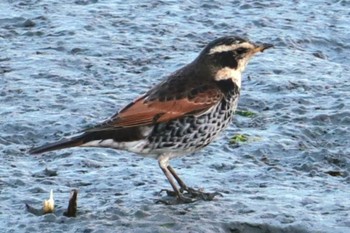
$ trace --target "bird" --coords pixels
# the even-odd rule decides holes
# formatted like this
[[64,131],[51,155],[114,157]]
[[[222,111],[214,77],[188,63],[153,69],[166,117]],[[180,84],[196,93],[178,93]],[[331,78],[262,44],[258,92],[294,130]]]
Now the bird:
[[272,47],[272,44],[264,43],[254,43],[243,37],[230,35],[217,38],[207,44],[193,61],[163,78],[160,82],[120,110],[110,118],[97,125],[84,130],[80,134],[38,147],[30,149],[29,153],[33,154],[73,147],[102,147],[128,151],[138,154],[144,157],[156,159],[160,168],[166,177],[173,190],[161,189],[167,192],[170,200],[158,200],[166,204],[180,204],[191,203],[199,200],[210,201],[222,194],[217,192],[207,193],[201,189],[197,190],[186,185],[184,181],[178,176],[169,161],[174,158],[191,154],[203,148],[212,142],[232,121],[240,95],[242,79],[242,74],[251,58],[256,54]]

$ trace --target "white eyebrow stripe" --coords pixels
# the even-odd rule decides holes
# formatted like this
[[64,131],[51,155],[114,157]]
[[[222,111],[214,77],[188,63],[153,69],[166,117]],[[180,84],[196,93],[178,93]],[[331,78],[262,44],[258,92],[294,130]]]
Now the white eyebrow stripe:
[[231,51],[236,49],[242,47],[250,49],[254,47],[253,45],[248,42],[244,42],[239,44],[223,45],[217,46],[211,49],[210,48],[209,55],[216,53],[219,53],[224,52]]

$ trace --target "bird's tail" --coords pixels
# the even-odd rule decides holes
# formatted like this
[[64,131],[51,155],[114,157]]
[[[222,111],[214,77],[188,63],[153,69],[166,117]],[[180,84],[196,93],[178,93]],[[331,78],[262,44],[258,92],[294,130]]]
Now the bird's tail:
[[49,151],[57,150],[65,148],[73,147],[82,145],[84,142],[84,134],[78,136],[66,139],[63,139],[57,142],[51,143],[38,147],[30,149],[29,152],[31,154],[37,154]]
[[[131,127],[129,128],[119,128],[115,129],[115,128],[100,130],[93,130],[87,131],[77,136],[66,139],[63,139],[57,142],[52,143],[48,144],[38,147],[30,149],[29,153],[33,154],[37,154],[49,151],[57,150],[72,147],[82,146],[86,146],[88,142],[98,141],[94,144],[90,144],[89,146],[93,146],[98,147],[98,146],[105,147],[109,147],[108,143],[102,145],[98,143],[98,142],[102,142],[106,140],[112,140],[116,143],[121,142],[127,142],[140,140],[146,138],[142,131],[142,128],[138,127]],[[113,144],[113,148],[117,147]]]

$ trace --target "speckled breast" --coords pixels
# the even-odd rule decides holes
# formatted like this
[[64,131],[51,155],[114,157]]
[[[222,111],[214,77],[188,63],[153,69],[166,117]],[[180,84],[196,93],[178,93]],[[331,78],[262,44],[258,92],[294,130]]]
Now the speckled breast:
[[239,92],[232,90],[226,94],[224,99],[201,115],[193,116],[188,116],[165,123],[156,124],[152,132],[148,137],[149,144],[145,147],[150,150],[151,153],[160,154],[165,153],[180,154],[190,153],[202,148],[209,144],[213,139],[217,137],[221,131],[227,127],[231,121],[238,102]]

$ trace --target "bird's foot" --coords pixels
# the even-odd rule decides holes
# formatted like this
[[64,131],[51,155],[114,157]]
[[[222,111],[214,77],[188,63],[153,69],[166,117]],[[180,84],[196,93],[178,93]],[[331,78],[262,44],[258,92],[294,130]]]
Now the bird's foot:
[[180,193],[179,195],[176,195],[175,192],[169,190],[163,190],[169,192],[170,191],[170,195],[172,196],[176,196],[176,198],[174,198],[167,200],[163,200],[161,199],[156,201],[156,204],[160,204],[159,203],[167,205],[172,205],[185,204],[192,203],[198,200],[198,199],[187,197]]
[[156,201],[156,203],[160,203],[168,205],[181,204],[191,203],[195,202],[199,200],[209,201],[213,200],[215,196],[219,196],[223,197],[222,193],[217,192],[209,193],[203,192],[201,189],[197,190],[192,188],[186,187],[180,189],[180,193],[179,194],[174,191],[166,189],[162,189],[159,193],[166,192],[167,196],[172,197],[176,197],[175,199],[169,200],[160,200]]
[[215,196],[219,196],[223,197],[223,195],[221,193],[217,192],[210,193],[204,192],[200,189],[197,190],[195,189],[187,187],[185,191],[189,194],[191,198],[194,198],[198,200],[210,201],[214,199]]
[[158,193],[160,194],[164,192],[166,192],[167,196],[169,196],[173,197],[177,196],[177,193],[174,191],[167,189],[163,189]]

